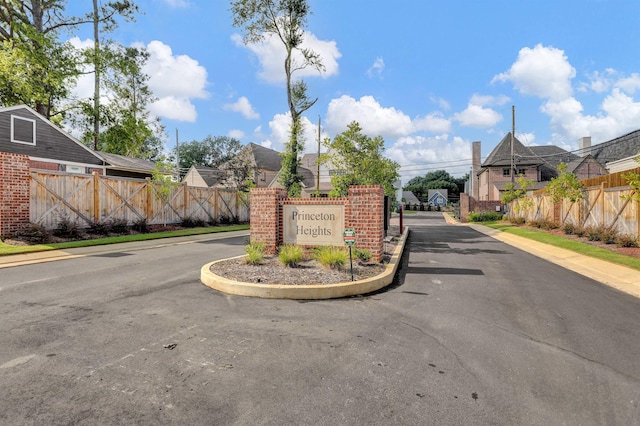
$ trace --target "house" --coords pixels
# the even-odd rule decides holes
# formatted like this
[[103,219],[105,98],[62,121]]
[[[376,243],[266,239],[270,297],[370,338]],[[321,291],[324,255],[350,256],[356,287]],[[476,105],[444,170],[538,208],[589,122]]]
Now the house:
[[580,139],[579,148],[578,153],[582,156],[591,155],[607,168],[609,173],[614,173],[637,168],[638,164],[637,160],[640,154],[640,129],[608,141],[603,142],[592,146],[590,137],[584,137]]
[[252,179],[258,188],[263,188],[268,187],[281,168],[282,158],[279,152],[254,143],[249,143],[231,160],[227,162],[220,167],[222,171],[222,179],[214,185],[217,187],[234,186],[233,183],[240,184],[246,179]]
[[404,190],[402,192],[402,202],[405,204],[412,205],[421,204],[420,200],[418,199],[412,191],[408,191]]
[[431,206],[442,207],[446,206],[448,202],[448,189],[428,189],[428,199],[427,203]]
[[183,179],[189,186],[206,188],[215,186],[221,179],[223,175],[222,171],[206,166],[191,166]]
[[[300,163],[301,168],[298,173],[303,177],[303,184],[302,197],[328,197],[328,195],[333,188],[331,181],[331,177],[326,163],[318,164],[319,157],[318,153],[307,153],[302,156]],[[307,173],[312,173],[310,178]]]
[[473,142],[472,154],[473,158],[473,166],[471,176],[471,189],[474,199],[480,201],[499,201],[507,184],[515,183],[520,176],[535,183],[529,190],[534,190],[544,188],[548,182],[559,174],[558,167],[561,163],[567,164],[567,171],[575,174],[581,179],[607,174],[607,170],[595,156],[587,153],[582,157],[555,146],[535,146],[527,147],[509,132],[481,164],[480,155],[480,142]]
[[88,174],[94,172],[103,175],[136,178],[142,178],[151,177],[154,163],[148,160],[132,158],[119,155],[100,152],[92,150],[81,142],[26,105],[0,108],[0,151],[25,155],[29,156],[31,169],[62,171],[70,173]]
[[31,108],[25,105],[0,108],[0,151],[25,155],[29,156],[31,168],[76,173],[90,173],[95,171],[102,175],[106,174],[106,160],[101,156],[61,129]]

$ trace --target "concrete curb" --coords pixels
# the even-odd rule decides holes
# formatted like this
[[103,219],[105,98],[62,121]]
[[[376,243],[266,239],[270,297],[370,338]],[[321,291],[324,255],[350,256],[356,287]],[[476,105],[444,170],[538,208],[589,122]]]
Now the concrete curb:
[[410,228],[406,227],[389,262],[382,273],[378,276],[362,280],[332,284],[293,285],[271,284],[258,284],[235,281],[221,277],[211,272],[210,267],[215,263],[223,260],[208,263],[201,268],[201,282],[205,285],[214,289],[228,294],[264,298],[292,299],[303,300],[316,300],[338,298],[366,294],[382,289],[392,283],[400,261]]

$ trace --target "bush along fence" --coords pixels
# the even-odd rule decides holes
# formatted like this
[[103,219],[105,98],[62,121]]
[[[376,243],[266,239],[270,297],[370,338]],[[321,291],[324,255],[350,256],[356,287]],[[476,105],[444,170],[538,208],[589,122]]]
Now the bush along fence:
[[635,191],[629,187],[620,187],[608,188],[603,181],[599,186],[584,188],[580,199],[574,202],[564,199],[554,203],[551,197],[541,192],[528,197],[517,199],[511,202],[509,208],[509,218],[514,219],[520,219],[527,222],[546,221],[555,223],[560,226],[571,225],[580,228],[597,228],[612,231],[635,238],[640,238],[640,203],[634,200]]
[[146,220],[147,224],[172,224],[190,220],[206,222],[210,224],[249,221],[249,196],[230,189],[198,188],[181,184],[174,186],[166,198],[161,196],[160,188],[149,179],[143,180],[94,175],[83,175],[58,172],[30,171],[28,156],[0,153],[0,237],[11,236],[30,223],[36,223],[48,229],[54,228],[62,221],[69,221],[86,228],[116,220],[132,225]]

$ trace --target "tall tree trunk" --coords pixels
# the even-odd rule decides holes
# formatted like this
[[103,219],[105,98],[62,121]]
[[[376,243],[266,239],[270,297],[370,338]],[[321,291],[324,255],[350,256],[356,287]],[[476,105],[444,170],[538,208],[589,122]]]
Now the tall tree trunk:
[[95,72],[94,77],[94,105],[93,110],[94,139],[93,148],[94,150],[98,150],[100,131],[100,74],[101,70],[100,61],[99,21],[99,17],[98,0],[93,0],[93,7],[94,13],[93,17],[94,35],[94,68]]

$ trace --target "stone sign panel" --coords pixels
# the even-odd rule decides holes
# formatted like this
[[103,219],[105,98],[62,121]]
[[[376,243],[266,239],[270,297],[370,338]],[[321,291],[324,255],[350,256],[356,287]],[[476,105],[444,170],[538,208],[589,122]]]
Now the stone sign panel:
[[340,205],[291,205],[283,205],[283,211],[284,243],[288,244],[309,245],[332,245],[337,246],[344,245],[343,239],[344,225],[344,206]]

